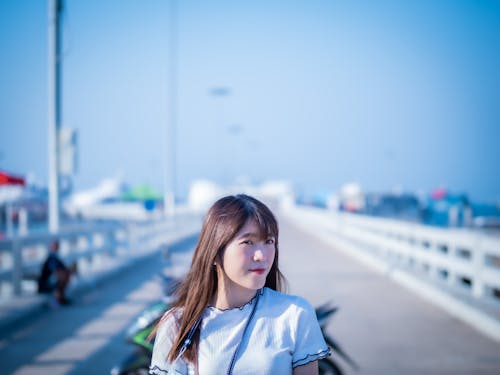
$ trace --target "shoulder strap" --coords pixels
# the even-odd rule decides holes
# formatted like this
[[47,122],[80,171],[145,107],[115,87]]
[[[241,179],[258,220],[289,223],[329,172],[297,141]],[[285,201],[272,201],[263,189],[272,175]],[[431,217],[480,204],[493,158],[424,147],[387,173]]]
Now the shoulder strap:
[[231,360],[227,373],[227,375],[231,375],[234,367],[235,366],[236,358],[240,348],[241,344],[241,343],[244,339],[248,328],[255,314],[260,295],[262,290],[258,290],[254,306],[253,307],[249,317],[246,323],[241,339],[236,348]]
[[174,362],[177,362],[182,356],[192,343],[192,339],[194,335],[196,330],[200,323],[202,319],[201,315],[195,322],[188,333],[187,337],[184,341],[179,353]]

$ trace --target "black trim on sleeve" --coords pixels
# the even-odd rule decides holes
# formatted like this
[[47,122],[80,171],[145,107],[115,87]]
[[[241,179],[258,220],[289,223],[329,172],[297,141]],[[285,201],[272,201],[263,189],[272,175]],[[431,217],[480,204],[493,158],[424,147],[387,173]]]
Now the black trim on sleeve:
[[156,365],[154,367],[150,367],[149,370],[149,374],[152,375],[157,375],[168,374],[168,371],[160,368]]
[[292,368],[294,368],[298,366],[304,365],[310,362],[314,361],[327,357],[331,355],[331,350],[329,347],[317,353],[313,354],[308,354],[304,357],[293,362],[292,363]]

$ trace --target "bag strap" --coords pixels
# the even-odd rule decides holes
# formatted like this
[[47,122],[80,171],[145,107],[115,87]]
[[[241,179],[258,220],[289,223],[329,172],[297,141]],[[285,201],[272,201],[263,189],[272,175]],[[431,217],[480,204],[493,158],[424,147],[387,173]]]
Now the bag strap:
[[[231,360],[229,367],[227,371],[227,375],[231,375],[236,362],[236,358],[240,348],[242,342],[245,336],[249,326],[255,314],[260,295],[262,293],[262,289],[259,289],[256,296],[255,303],[245,325],[241,339],[236,348]],[[191,328],[174,362],[175,363],[179,360],[192,343],[192,339],[198,327],[202,320],[202,317],[199,317],[195,322]]]
[[234,353],[233,354],[229,367],[227,371],[227,375],[231,375],[234,367],[235,366],[236,358],[240,348],[241,344],[243,341],[245,337],[248,328],[255,314],[257,306],[262,289],[261,289],[257,291],[257,293],[256,300],[249,317],[246,323],[241,339],[236,348]]
[[194,335],[196,330],[201,322],[202,318],[203,317],[199,317],[195,322],[188,333],[188,334],[182,345],[178,355],[177,356],[173,363],[176,363],[182,356],[192,343],[192,339]]

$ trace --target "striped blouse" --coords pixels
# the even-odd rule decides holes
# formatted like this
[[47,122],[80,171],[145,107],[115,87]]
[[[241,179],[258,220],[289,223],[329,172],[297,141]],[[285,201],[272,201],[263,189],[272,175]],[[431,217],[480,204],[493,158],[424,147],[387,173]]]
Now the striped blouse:
[[[226,373],[238,344],[241,342],[232,374],[245,375],[268,375],[291,374],[293,368],[329,355],[330,351],[324,340],[313,308],[304,298],[281,293],[264,287],[259,293],[258,304],[245,336],[242,338],[243,331],[257,297],[242,307],[226,310],[220,310],[214,307],[206,307],[201,326],[199,352],[199,375],[218,375]],[[155,342],[150,370],[150,374],[194,374],[194,366],[181,360],[174,364],[167,363],[166,359],[175,335],[175,317],[171,314],[159,328]]]

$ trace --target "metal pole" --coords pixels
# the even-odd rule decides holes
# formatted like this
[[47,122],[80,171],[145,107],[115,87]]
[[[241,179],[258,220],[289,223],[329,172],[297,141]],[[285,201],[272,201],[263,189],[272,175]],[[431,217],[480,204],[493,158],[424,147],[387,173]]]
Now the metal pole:
[[176,21],[177,5],[176,0],[170,0],[170,9],[169,14],[170,18],[169,43],[169,64],[168,85],[169,111],[167,123],[166,140],[167,144],[166,151],[165,182],[164,205],[164,212],[165,216],[173,216],[175,212],[176,157],[176,144],[175,140],[176,136],[176,108],[177,104],[176,69]]
[[13,270],[12,276],[13,288],[13,292],[15,296],[20,296],[22,293],[22,261],[21,246],[21,242],[19,238],[15,237],[12,241]]
[[49,231],[56,234],[59,230],[59,211],[60,209],[59,196],[60,181],[59,176],[59,130],[61,126],[61,82],[60,55],[61,40],[59,22],[59,15],[62,9],[62,0],[49,0],[49,28],[48,33],[49,37],[48,44],[49,48],[48,65],[48,138],[49,160],[49,181],[48,185],[49,199],[48,216],[49,214]]
[[14,227],[12,215],[13,215],[12,203],[8,202],[6,204],[6,236],[11,238],[14,234]]

